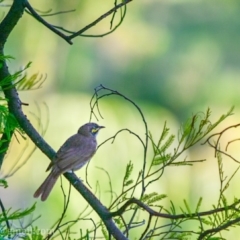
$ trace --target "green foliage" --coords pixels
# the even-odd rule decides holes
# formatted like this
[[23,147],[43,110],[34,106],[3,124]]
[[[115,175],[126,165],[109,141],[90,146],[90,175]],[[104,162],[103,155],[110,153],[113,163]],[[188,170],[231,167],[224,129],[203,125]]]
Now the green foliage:
[[196,211],[196,213],[199,212],[202,202],[202,197],[200,197],[196,207],[195,213]]
[[[15,85],[17,85],[15,84],[19,81],[21,81],[23,73],[30,67],[31,63],[28,63],[24,69],[23,67],[23,69],[16,72],[11,75],[9,75],[6,77],[2,79],[1,80],[0,84],[1,88],[6,90],[7,89],[13,88],[11,87]],[[20,79],[20,80],[17,79],[21,78]]]
[[116,217],[118,218],[114,218],[114,220],[116,223],[119,229],[123,229],[124,227],[124,223],[121,217]]
[[233,108],[234,110],[233,106],[227,113],[227,114],[222,115],[215,123],[211,123],[210,119],[211,112],[209,108],[207,110],[205,114],[201,113],[199,113],[195,115],[184,124],[182,126],[179,132],[178,137],[179,144],[183,144],[184,145],[184,149],[187,149],[195,144],[201,140],[210,132],[223,121],[228,117],[232,115],[233,113]]
[[[0,153],[2,153],[6,151],[8,147],[8,144],[5,144],[10,141],[14,131],[18,131],[22,136],[24,136],[24,132],[20,126],[14,115],[10,112],[9,113],[8,103],[8,99],[6,99],[2,97],[0,97],[0,135],[1,133],[2,137],[0,140]],[[0,81],[0,88],[3,89],[9,89],[13,87],[14,86],[19,90],[29,90],[38,89],[42,84],[44,80],[41,75],[39,78],[38,74],[34,74],[30,77],[28,79],[26,72],[26,70],[30,67],[31,63],[28,63],[24,69],[18,71],[11,75],[9,75]],[[8,60],[13,59],[11,56],[4,56],[0,55],[0,62]],[[2,159],[0,162],[0,168],[2,164]],[[3,65],[0,65],[1,69]]]
[[[36,228],[24,228],[22,225],[18,228],[14,228],[15,224],[21,221],[26,217],[31,215],[35,210],[35,204],[28,208],[24,210],[20,210],[12,211],[11,209],[5,210],[3,205],[1,201],[0,227],[0,239],[10,239],[10,238],[39,240],[43,239],[41,232]],[[1,136],[0,143],[0,153],[5,152],[8,148],[9,144],[3,145],[6,143],[10,142],[12,136],[14,131],[18,131],[23,137],[24,132],[20,126],[14,115],[9,111],[8,104],[8,100],[0,96],[0,132]],[[35,74],[27,79],[26,70],[30,67],[31,63],[29,63],[22,70],[18,71],[11,75],[9,75],[0,81],[0,88],[5,90],[9,89],[14,86],[21,90],[26,90],[35,89],[41,86],[42,80],[38,78],[38,74]],[[0,68],[4,67],[2,63],[4,61],[13,59],[13,57],[0,55]],[[0,179],[0,187],[6,188],[8,185],[6,179]],[[1,169],[2,160],[0,163],[0,167]]]
[[0,179],[0,187],[2,187],[7,188],[8,186],[8,184],[6,180],[4,179]]
[[[160,209],[161,213],[165,211],[168,215],[170,223],[162,226],[158,224],[158,220],[156,220],[155,225],[151,224],[152,219],[151,217],[144,233],[145,238],[153,233],[161,239],[191,239],[197,236],[205,236],[204,229],[213,228],[217,226],[224,226],[230,223],[239,216],[238,211],[240,210],[239,201],[235,203],[237,207],[230,207],[226,197],[223,194],[232,178],[236,173],[237,169],[228,180],[224,174],[224,170],[221,151],[216,153],[218,163],[221,187],[218,205],[213,207],[214,209],[207,212],[201,212],[202,203],[204,198],[200,197],[195,207],[191,207],[191,204],[185,199],[183,199],[183,207],[176,207],[171,199],[169,208],[165,208],[163,204],[159,205],[162,200],[167,198],[166,194],[147,190],[139,199],[145,207],[135,206],[128,209],[133,212],[132,219],[137,211],[148,211],[149,207]],[[161,134],[157,142],[149,131],[149,137],[153,151],[153,156],[143,180],[140,179],[141,171],[135,181],[131,181],[131,185],[126,184],[133,176],[134,161],[131,161],[127,164],[125,174],[123,178],[123,185],[122,192],[111,204],[110,208],[118,207],[123,201],[127,202],[134,195],[136,190],[139,185],[148,188],[151,184],[156,183],[162,176],[165,170],[169,166],[192,166],[195,162],[199,163],[205,160],[189,160],[186,155],[183,158],[182,156],[187,150],[206,138],[212,131],[217,126],[233,113],[233,107],[227,113],[223,115],[215,122],[210,122],[210,111],[208,108],[205,114],[201,113],[196,114],[181,126],[177,136],[170,134],[170,130],[165,123]],[[215,235],[219,231],[218,229],[206,234],[209,236]],[[117,218],[118,225],[124,228],[121,218]],[[190,230],[185,229],[185,224],[193,226]],[[138,225],[129,222],[125,224],[131,224],[133,229]],[[158,229],[162,229],[159,233]],[[162,237],[164,231],[164,237]],[[170,228],[163,230],[168,227]]]
[[[14,58],[8,55],[3,56],[3,55],[0,54],[0,68],[4,67],[3,66],[3,61],[8,61],[6,60],[14,59]],[[1,2],[1,1],[0,0],[0,2]]]
[[[220,191],[218,203],[213,205],[213,209],[207,212],[201,212],[201,207],[203,199],[200,197],[194,209],[187,200],[183,199],[184,207],[176,207],[171,199],[169,201],[171,206],[165,207],[162,200],[168,201],[167,195],[161,192],[157,192],[156,185],[168,166],[190,166],[197,162],[201,162],[204,160],[198,160],[192,161],[187,158],[187,150],[194,146],[202,140],[217,126],[232,114],[233,108],[223,115],[214,124],[210,120],[210,111],[208,108],[205,114],[201,113],[196,114],[182,125],[177,135],[170,134],[170,130],[165,122],[162,132],[156,142],[154,136],[148,131],[148,127],[143,114],[137,105],[128,99],[139,111],[145,126],[146,133],[146,137],[145,141],[137,134],[129,130],[141,143],[144,149],[144,155],[143,164],[137,175],[135,173],[136,167],[133,160],[127,163],[124,174],[122,176],[122,188],[120,192],[113,190],[111,183],[109,184],[111,197],[108,208],[111,212],[115,222],[122,231],[131,234],[131,229],[144,226],[145,230],[141,232],[141,239],[147,239],[151,236],[158,236],[158,239],[189,239],[189,237],[194,237],[199,236],[199,239],[204,239],[205,235],[212,236],[224,229],[239,224],[232,221],[240,217],[240,202],[234,198],[234,204],[228,204],[229,201],[224,194],[232,178],[236,172],[228,179],[224,174],[222,155],[220,151],[215,152],[217,157],[220,183]],[[37,88],[41,86],[42,76],[39,80],[37,73],[28,79],[23,73],[30,65],[29,63],[25,69],[18,72],[4,79],[4,88],[10,88],[13,84],[20,90],[27,90]],[[35,209],[35,204],[32,207],[23,211],[19,210],[11,213],[10,210],[4,211],[0,217],[0,227],[3,229],[4,237],[9,237],[12,233],[8,223],[10,221],[16,221],[32,213]],[[1,99],[4,104],[0,106],[0,119],[1,123],[0,128],[1,132],[10,138],[12,132],[16,129],[20,129],[16,120],[8,111],[7,104],[7,100]],[[82,234],[84,230],[80,229],[81,239],[88,239],[95,235],[98,229],[100,230],[105,239],[109,239],[109,233],[102,221],[95,222],[91,219],[94,226],[92,230],[87,230],[85,235]],[[61,223],[65,215],[68,206],[65,206],[64,211],[61,218],[56,225],[55,232],[59,231],[62,237],[64,231],[68,237],[67,232],[70,228],[69,222],[75,223],[81,220],[87,219],[81,216],[75,221],[70,221],[66,223]],[[38,228],[32,228],[31,233],[25,233],[24,239],[43,239],[41,232]],[[153,150],[151,159],[147,154],[149,139]],[[145,214],[147,212],[149,215],[149,220],[143,219],[141,213]],[[184,224],[188,224],[192,226],[191,230],[185,228]],[[60,227],[67,225],[67,230],[60,231]],[[168,223],[162,222],[161,217],[165,218]],[[206,233],[205,229],[211,229],[210,234]],[[104,170],[107,174],[110,182],[110,173]],[[6,186],[6,182],[2,182],[2,186]],[[119,213],[117,216],[112,213]],[[118,135],[116,134],[113,139]]]
[[126,169],[126,170],[123,180],[123,188],[128,186],[133,183],[133,179],[132,181],[131,179],[129,180],[131,174],[132,174],[133,168],[133,163],[131,161],[127,164]]
[[189,240],[191,238],[192,234],[187,232],[173,232],[169,235],[169,239],[174,239],[185,240]]
[[[41,232],[41,230],[36,227],[30,227],[26,229],[21,229],[13,230],[12,233],[13,231],[15,235],[13,235],[14,237],[18,239],[29,240],[43,240],[44,238]],[[9,238],[9,235],[8,236]]]
[[[38,89],[41,87],[45,80],[41,74],[40,77],[38,73],[31,75],[33,76],[27,77],[27,75],[26,70],[31,67],[31,62],[29,62],[24,68],[0,80],[0,87],[3,89],[8,89],[14,86],[18,89],[16,90],[33,90]],[[4,56],[0,55],[0,61],[8,60],[13,59],[11,56]],[[0,65],[0,69],[2,66],[3,65]]]
[[44,83],[45,79],[41,74],[40,77],[38,73],[37,73],[35,74],[34,74],[28,78],[27,79],[27,75],[25,75],[19,80],[15,83],[17,90],[21,91],[26,90],[33,90],[41,88],[43,83]]
[[103,222],[101,222],[101,230],[103,235],[105,239],[108,239],[109,237],[109,235],[105,225],[104,226]]
[[[7,217],[7,220],[18,220],[28,215],[29,215],[34,212],[35,208],[36,208],[35,203],[31,206],[31,207],[24,210],[17,210],[11,213],[11,209],[10,208],[7,212],[6,210]],[[0,224],[2,224],[5,220],[2,216],[1,214],[0,217],[1,215],[0,220]]]
[[[29,78],[27,78],[25,71],[30,67],[31,63],[28,63],[25,68],[11,75],[9,75],[5,78],[0,80],[0,87],[3,89],[8,89],[12,87],[12,86],[16,86],[20,90],[27,90],[39,88],[43,82],[42,77],[38,78],[38,74],[34,74]],[[0,97],[0,134],[4,133],[7,137],[8,138],[0,141],[0,146],[5,142],[9,140],[11,136],[15,129],[17,129],[22,135],[23,133],[16,119],[15,118],[9,111],[7,103],[8,103],[8,100],[2,97]],[[0,61],[14,59],[10,56],[4,56],[0,55]],[[2,152],[6,149],[1,149]],[[2,67],[1,65],[0,68]]]
[[[168,129],[165,122],[162,133],[156,145],[151,133],[149,133],[149,137],[151,141],[153,149],[154,154],[149,172],[153,166],[159,166],[161,169],[166,166],[171,165],[179,166],[182,165],[192,165],[193,161],[189,161],[185,158],[181,161],[176,161],[186,150],[195,145],[200,141],[204,139],[204,138],[208,134],[217,126],[227,118],[233,114],[233,106],[227,113],[223,115],[215,122],[211,124],[210,117],[210,109],[207,109],[206,114],[200,113],[195,115],[184,123],[179,130],[177,139],[178,141],[176,146],[173,152],[170,148],[173,144],[176,137],[173,134],[169,135],[169,127]],[[196,160],[200,162],[204,160]]]
[[17,210],[12,212],[11,209],[5,210],[1,202],[2,213],[0,215],[0,239],[13,239],[15,238],[19,239],[34,240],[41,240],[44,238],[43,237],[40,230],[36,227],[29,227],[30,223],[25,227],[21,224],[20,227],[16,227],[19,222],[23,221],[23,219],[27,217],[32,215],[36,208],[36,204],[33,204],[31,207],[24,210]]
[[24,240],[43,240],[44,238],[42,234],[40,229],[37,228],[39,227],[32,227],[31,231],[24,237]]
[[[12,114],[8,112],[8,108],[2,105],[0,107],[0,133],[3,134],[3,133],[6,134],[8,140],[10,140],[11,134],[15,131],[13,130],[18,129],[23,135],[23,132],[20,127],[17,121],[13,115]],[[3,140],[2,143],[6,141],[7,140]],[[1,141],[0,144],[1,146]]]
[[165,194],[159,194],[155,192],[153,192],[149,194],[144,194],[141,199],[141,201],[145,203],[150,206],[154,203],[155,203],[162,200],[163,199],[167,197],[167,195]]
[[186,210],[185,212],[184,209],[180,207],[181,211],[185,214],[191,214],[192,210],[191,212],[190,207],[186,200],[187,199],[182,200],[184,201],[184,205]]

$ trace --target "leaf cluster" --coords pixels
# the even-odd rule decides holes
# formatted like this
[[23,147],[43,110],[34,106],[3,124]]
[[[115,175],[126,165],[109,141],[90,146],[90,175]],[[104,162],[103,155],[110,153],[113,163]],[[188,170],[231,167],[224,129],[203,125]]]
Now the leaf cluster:
[[[222,122],[228,117],[233,114],[233,106],[228,112],[220,117],[216,122],[212,123],[210,120],[210,109],[207,109],[206,113],[198,113],[186,121],[180,128],[178,132],[177,137],[173,134],[169,134],[169,128],[164,124],[163,130],[157,143],[156,144],[150,132],[148,137],[150,137],[154,154],[151,164],[151,166],[160,166],[159,171],[160,171],[165,167],[171,165],[179,166],[190,165],[197,162],[201,162],[204,160],[197,160],[193,161],[185,159],[178,161],[179,157],[184,153],[190,148],[194,146],[202,140],[214,129]],[[176,140],[176,145],[172,151],[171,147],[173,144],[174,140]]]
[[[93,105],[99,109],[98,101],[105,96],[117,95],[131,103],[136,107],[143,121],[146,132],[146,136],[145,140],[135,133],[128,129],[124,129],[137,138],[140,142],[144,150],[144,154],[142,167],[136,175],[134,160],[129,161],[122,176],[122,186],[120,191],[113,191],[110,174],[105,170],[109,180],[110,203],[108,207],[119,229],[128,237],[130,236],[132,229],[141,228],[140,239],[185,239],[198,236],[200,240],[206,237],[211,237],[225,229],[239,224],[240,212],[240,203],[236,198],[233,204],[229,204],[224,194],[229,184],[235,173],[228,180],[224,174],[222,156],[220,152],[217,152],[220,184],[220,192],[218,204],[214,205],[212,210],[205,212],[201,212],[202,196],[193,210],[187,200],[183,200],[184,206],[180,208],[181,213],[179,214],[174,203],[170,199],[170,207],[165,207],[163,200],[168,198],[166,194],[154,190],[150,190],[150,186],[157,183],[162,176],[166,168],[170,166],[191,166],[204,160],[189,160],[186,156],[189,149],[197,144],[207,136],[217,126],[233,113],[233,108],[223,115],[213,124],[210,120],[210,109],[207,109],[206,113],[197,113],[184,123],[180,128],[177,135],[170,134],[170,130],[165,122],[162,132],[156,142],[153,135],[148,130],[147,122],[140,108],[131,100],[118,92],[103,88],[111,92],[104,95],[97,96],[97,100]],[[3,79],[1,87],[6,90],[14,86],[20,90],[27,90],[39,88],[42,84],[42,77],[36,74],[28,78],[24,71],[31,65],[29,63],[23,70],[19,71],[14,74]],[[65,232],[68,237],[68,232],[71,227],[78,222],[84,220],[91,220],[93,223],[93,228],[89,230],[84,235],[81,229],[81,239],[89,239],[93,234],[95,239],[97,228],[101,230],[103,236],[107,239],[110,236],[102,220],[97,222],[91,219],[86,219],[92,210],[86,214],[81,213],[77,219],[73,221],[62,223],[64,217],[67,209],[67,204],[64,208],[62,216],[56,225],[55,231]],[[10,140],[11,136],[15,130],[22,131],[15,118],[8,110],[8,99],[1,98],[2,103],[0,106],[0,133],[7,138],[1,138],[0,145]],[[2,208],[2,217],[0,214],[0,227],[3,229],[4,237],[15,237],[10,222],[21,219],[27,216],[35,210],[35,205],[24,211],[16,211],[11,214],[10,210],[6,211]],[[33,228],[31,223],[32,230],[30,234],[24,234],[24,239],[42,239],[41,233],[37,228]],[[152,148],[152,157],[149,159],[147,155],[148,147],[148,141],[150,141]],[[196,224],[190,229],[186,229],[183,224],[195,222]],[[146,211],[149,216],[148,220],[140,218]],[[161,222],[161,217],[167,219],[167,223]],[[122,130],[112,137],[113,141]],[[6,186],[7,182],[1,181],[2,186]],[[66,225],[66,230],[61,231],[59,230]],[[6,149],[0,148],[1,152]],[[10,57],[1,57],[6,59]],[[47,235],[51,238],[53,235]]]
[[23,220],[27,217],[31,217],[36,208],[35,204],[34,203],[31,207],[24,210],[18,210],[12,211],[11,209],[5,210],[3,205],[0,201],[2,213],[0,215],[0,239],[18,239],[31,240],[29,239],[36,240],[42,240],[43,238],[41,231],[36,227],[31,226],[36,219],[32,220],[25,225],[19,223],[23,222]]
[[[156,187],[168,166],[191,166],[197,163],[201,163],[207,159],[198,159],[196,160],[188,159],[188,150],[204,141],[220,123],[233,114],[233,107],[227,113],[222,115],[219,119],[214,122],[211,121],[211,112],[208,108],[205,113],[201,112],[194,115],[181,125],[177,134],[171,134],[166,122],[160,135],[156,141],[150,131],[147,131],[147,140],[142,139],[137,133],[129,129],[121,129],[112,137],[103,142],[104,143],[111,139],[113,143],[118,134],[124,131],[128,132],[139,140],[144,150],[143,167],[137,173],[136,168],[138,167],[139,159],[129,161],[126,166],[125,171],[122,177],[122,187],[121,192],[114,192],[110,183],[111,202],[108,208],[110,209],[119,228],[129,237],[133,229],[139,228],[138,233],[139,239],[187,239],[199,237],[199,239],[205,239],[204,235],[208,237],[216,236],[221,230],[217,231],[208,232],[209,228],[213,228],[217,223],[223,226],[229,222],[234,225],[231,221],[238,216],[239,205],[224,205],[222,200],[225,199],[223,193],[227,188],[232,177],[227,181],[223,173],[223,167],[220,159],[218,160],[220,181],[223,183],[220,191],[219,204],[215,206],[211,210],[204,212],[200,212],[203,200],[200,196],[194,210],[186,199],[183,200],[184,207],[176,207],[172,200],[168,200],[168,196],[164,193],[149,189]],[[131,104],[137,109],[144,124],[145,130],[148,129],[147,123],[141,109],[132,100],[118,92],[100,85],[95,91],[94,96],[91,101],[91,114],[95,116],[94,106],[101,117],[99,102],[100,99],[115,95],[119,96]],[[226,214],[217,222],[213,220],[210,225],[207,218],[214,218],[214,215],[222,214],[226,211],[226,207],[233,218],[226,218]],[[148,141],[149,139],[152,147],[152,159],[146,154],[148,147]],[[141,216],[146,216],[146,211],[149,215],[149,219],[141,220]],[[166,207],[166,201],[170,201],[170,206]],[[163,224],[162,218],[167,219]],[[110,179],[111,174],[107,173]],[[192,226],[191,228],[185,226]]]

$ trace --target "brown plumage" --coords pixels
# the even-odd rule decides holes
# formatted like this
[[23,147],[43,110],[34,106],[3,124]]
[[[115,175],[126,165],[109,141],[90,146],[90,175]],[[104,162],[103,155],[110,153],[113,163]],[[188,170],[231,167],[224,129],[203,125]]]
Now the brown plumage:
[[87,123],[79,128],[78,132],[67,140],[57,152],[53,160],[49,165],[46,171],[52,169],[48,176],[42,184],[37,190],[34,194],[35,199],[41,195],[41,200],[44,201],[46,200],[58,178],[62,173],[69,171],[74,171],[79,169],[85,165],[92,157],[95,154],[97,146],[96,136],[98,132],[104,126],[99,126],[95,123]]

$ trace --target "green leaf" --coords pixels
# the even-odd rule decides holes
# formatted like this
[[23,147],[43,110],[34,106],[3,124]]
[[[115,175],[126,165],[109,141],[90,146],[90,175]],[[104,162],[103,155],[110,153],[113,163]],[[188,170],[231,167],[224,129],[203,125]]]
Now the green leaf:
[[148,206],[149,205],[153,203],[155,203],[167,197],[167,195],[165,194],[160,194],[158,195],[153,197],[147,201]]
[[9,55],[1,55],[0,53],[0,61],[11,60],[9,59],[13,59],[15,58]]
[[164,152],[170,147],[173,142],[175,138],[175,135],[170,135],[169,137],[163,145],[161,146],[159,151],[161,152],[159,153]]
[[[37,228],[39,227],[32,227],[31,235],[30,233],[28,236],[28,238],[24,238],[26,239],[37,240],[43,240],[44,238],[42,234],[41,235],[41,230]],[[32,237],[29,237],[30,235]]]
[[202,202],[202,197],[200,197],[197,204],[195,212],[198,213]]
[[124,185],[124,186],[128,186],[132,184],[133,182],[133,180],[129,180],[125,182]]
[[157,146],[159,149],[159,147],[164,139],[165,139],[168,134],[170,129],[166,127],[166,120],[164,123],[163,130],[158,142]]
[[201,112],[196,114],[190,119],[187,120],[181,127],[179,132],[178,133],[178,138],[179,144],[185,143],[184,144],[184,149],[186,149],[192,146],[196,143],[202,139],[220,123],[228,117],[232,115],[233,113],[233,108],[234,110],[233,106],[228,112],[220,117],[219,120],[214,123],[211,123],[210,118],[211,112],[209,108],[207,110],[205,114]]
[[26,75],[15,83],[13,84],[16,86],[17,90],[21,91],[26,90],[33,90],[41,88],[46,78],[43,78],[43,76],[37,73],[35,74],[34,74],[30,77],[28,79]]
[[123,186],[126,186],[130,185],[133,181],[134,180],[129,180],[131,174],[133,170],[133,165],[131,161],[127,164],[126,169],[126,170],[123,181]]
[[166,163],[167,161],[171,159],[171,154],[165,154],[167,155],[163,155],[159,156],[159,155],[154,158],[152,162],[153,167],[154,165],[158,165]]
[[211,218],[207,218],[210,220],[208,220],[205,218],[201,218],[201,222],[209,226],[212,226],[213,224],[212,219]]
[[0,179],[0,187],[2,187],[7,188],[8,186],[8,184],[6,180],[4,179]]
[[109,238],[109,235],[105,225],[104,226],[103,222],[101,222],[101,230],[106,240],[107,239]]
[[167,195],[163,194],[159,194],[155,192],[153,192],[149,194],[144,194],[141,199],[141,201],[147,203],[145,204],[149,205],[153,203],[155,203],[167,197]]
[[143,202],[146,202],[153,197],[158,195],[158,193],[154,192],[149,194],[145,194],[141,197],[141,201]]
[[[9,214],[9,210],[8,209],[7,218],[9,220],[17,220],[26,216],[30,214],[34,211],[36,207],[36,203],[34,203],[31,207],[24,210],[19,210],[12,212],[14,213]],[[5,221],[5,219],[0,217],[0,223],[4,221]]]
[[0,87],[1,85],[3,89],[7,89],[11,88],[14,84],[14,83],[19,77],[20,79],[24,71],[30,67],[31,63],[28,63],[25,68],[21,69],[23,70],[18,71],[11,75],[9,75],[3,79],[1,80],[0,85]]
[[172,201],[170,199],[170,205],[171,203],[170,209],[173,215],[176,215],[176,210],[174,205]]
[[192,214],[192,213],[188,204],[186,200],[187,199],[182,200],[184,201],[184,204],[188,214]]

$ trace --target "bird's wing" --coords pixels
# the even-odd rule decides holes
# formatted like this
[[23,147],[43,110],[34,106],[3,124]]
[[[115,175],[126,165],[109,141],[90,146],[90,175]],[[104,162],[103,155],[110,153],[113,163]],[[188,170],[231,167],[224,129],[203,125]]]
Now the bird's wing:
[[76,170],[82,167],[94,154],[96,150],[96,144],[95,139],[83,138],[79,139],[79,136],[74,135],[68,139],[58,151],[54,159],[50,164],[47,170],[49,170],[51,167],[58,168],[62,173],[71,170]]

